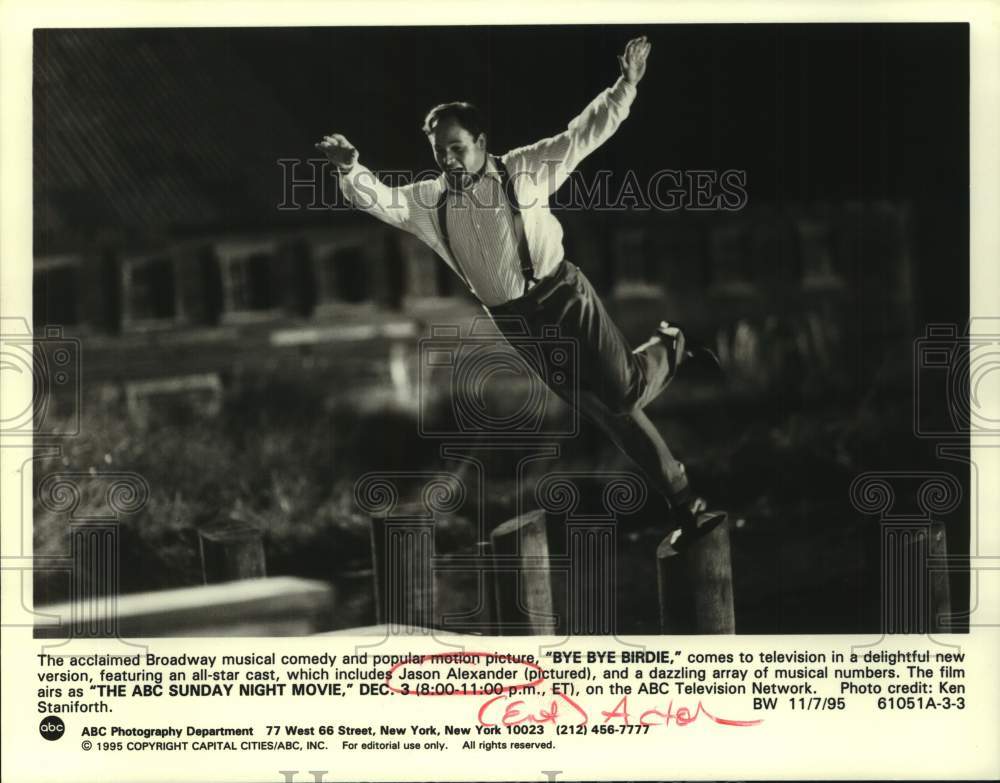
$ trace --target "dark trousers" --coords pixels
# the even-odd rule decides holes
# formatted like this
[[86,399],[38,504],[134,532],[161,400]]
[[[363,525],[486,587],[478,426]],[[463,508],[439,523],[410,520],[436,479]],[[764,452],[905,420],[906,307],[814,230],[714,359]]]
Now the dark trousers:
[[[659,432],[643,411],[644,407],[663,391],[671,378],[667,351],[662,345],[654,344],[634,352],[610,317],[586,276],[572,263],[564,260],[555,273],[540,282],[522,297],[487,309],[499,330],[552,390],[603,429],[618,447],[639,466],[653,487],[668,499],[682,491],[687,485],[684,466],[674,458]],[[550,340],[556,338],[574,341],[577,355],[576,372],[569,374],[536,365],[547,352],[530,350],[530,342]]]

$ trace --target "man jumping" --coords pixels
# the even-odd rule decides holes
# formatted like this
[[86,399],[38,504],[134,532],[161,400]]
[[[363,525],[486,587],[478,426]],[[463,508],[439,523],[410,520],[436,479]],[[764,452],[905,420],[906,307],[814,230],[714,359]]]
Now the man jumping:
[[[442,175],[398,188],[389,188],[358,161],[359,151],[341,134],[331,134],[316,145],[338,169],[341,191],[355,206],[425,242],[455,271],[492,317],[501,333],[511,338],[515,349],[524,344],[524,324],[532,337],[543,340],[543,327],[558,327],[560,338],[574,339],[578,345],[579,391],[575,398],[581,412],[602,428],[619,448],[636,463],[671,508],[672,541],[676,549],[688,544],[726,517],[723,512],[706,513],[707,504],[691,490],[683,464],[674,457],[643,408],[665,389],[687,354],[683,332],[664,321],[651,339],[632,351],[583,272],[564,257],[562,226],[549,210],[548,198],[561,186],[580,162],[612,135],[628,115],[652,45],[643,36],[629,41],[619,60],[621,74],[613,86],[603,91],[559,134],[497,157],[487,153],[487,136],[477,108],[465,102],[436,105],[427,115],[423,127]],[[546,381],[554,392],[571,403],[574,399],[567,387]]]

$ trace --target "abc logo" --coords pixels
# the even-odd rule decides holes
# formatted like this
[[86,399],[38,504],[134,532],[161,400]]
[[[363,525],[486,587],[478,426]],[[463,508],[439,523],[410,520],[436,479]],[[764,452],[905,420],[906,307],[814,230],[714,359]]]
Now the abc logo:
[[42,720],[39,726],[39,731],[42,737],[47,740],[54,741],[59,740],[65,732],[65,725],[62,719],[57,716],[51,715]]

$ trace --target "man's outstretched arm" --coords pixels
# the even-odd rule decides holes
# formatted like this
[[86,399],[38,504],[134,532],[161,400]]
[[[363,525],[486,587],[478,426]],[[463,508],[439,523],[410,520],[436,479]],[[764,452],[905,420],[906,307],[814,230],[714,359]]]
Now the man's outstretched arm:
[[575,118],[562,133],[531,145],[513,150],[505,157],[510,168],[518,170],[525,175],[538,176],[538,186],[545,185],[549,194],[555,191],[582,160],[611,136],[628,115],[631,104],[636,95],[636,86],[645,74],[647,59],[652,46],[644,35],[628,42],[622,55],[618,56],[621,75],[614,85],[601,93]]
[[340,187],[343,193],[354,206],[389,224],[407,231],[416,232],[412,219],[413,211],[412,186],[390,188],[383,183],[366,167],[359,162],[359,152],[343,135],[335,133],[324,137],[316,146],[337,169]]

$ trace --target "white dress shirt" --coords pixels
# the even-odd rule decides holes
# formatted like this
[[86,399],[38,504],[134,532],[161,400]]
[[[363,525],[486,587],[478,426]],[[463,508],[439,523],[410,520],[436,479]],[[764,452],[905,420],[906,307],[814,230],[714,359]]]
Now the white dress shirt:
[[[451,253],[438,225],[437,205],[445,186],[445,175],[396,188],[385,186],[369,169],[359,163],[340,175],[340,188],[353,205],[394,226],[412,233],[428,245],[467,282],[473,293],[485,306],[495,306],[523,295],[524,286],[513,228],[513,219],[496,169],[489,158],[484,176],[468,190],[449,194],[447,224]],[[549,210],[549,198],[565,181],[581,160],[608,139],[625,119],[636,94],[636,89],[621,76],[613,86],[603,91],[559,134],[500,156],[514,184],[536,278],[541,279],[551,274],[564,258],[562,227]]]

